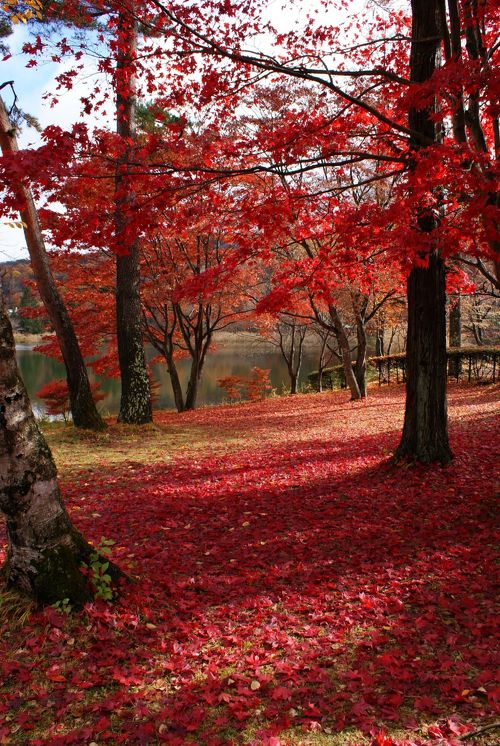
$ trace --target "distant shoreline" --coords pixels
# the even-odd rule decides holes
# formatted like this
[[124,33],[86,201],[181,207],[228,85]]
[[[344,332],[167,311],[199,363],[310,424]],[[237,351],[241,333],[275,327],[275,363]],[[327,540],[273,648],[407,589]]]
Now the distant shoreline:
[[[271,350],[274,346],[258,333],[249,331],[240,331],[222,330],[214,333],[213,344],[216,348],[224,348],[229,349],[233,346],[241,347],[242,342],[249,347],[250,351]],[[14,338],[16,347],[25,348],[32,348],[43,343],[43,335],[39,334],[33,334],[15,331]],[[318,343],[316,339],[306,340],[306,349],[317,349]]]
[[14,333],[14,339],[16,347],[18,346],[29,347],[33,347],[38,345],[42,343],[42,334],[33,334],[16,331]]

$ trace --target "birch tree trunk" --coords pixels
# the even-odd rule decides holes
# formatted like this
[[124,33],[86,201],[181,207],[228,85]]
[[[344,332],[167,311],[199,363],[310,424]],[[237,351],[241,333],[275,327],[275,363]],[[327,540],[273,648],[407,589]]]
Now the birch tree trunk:
[[0,509],[6,516],[8,541],[7,560],[3,572],[6,576],[8,585],[44,604],[50,604],[66,598],[77,607],[93,596],[80,567],[83,561],[87,561],[92,549],[72,524],[62,503],[56,477],[56,468],[48,446],[34,418],[28,396],[17,367],[13,334],[4,301],[0,294]]

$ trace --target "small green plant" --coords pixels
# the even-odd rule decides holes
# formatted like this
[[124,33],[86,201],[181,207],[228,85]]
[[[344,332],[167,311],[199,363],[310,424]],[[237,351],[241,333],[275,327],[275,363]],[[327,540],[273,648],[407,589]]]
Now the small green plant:
[[299,393],[303,394],[307,394],[311,393],[315,390],[311,384],[307,381],[299,383]]
[[277,397],[278,396],[286,396],[290,394],[290,387],[286,385],[285,381],[281,381],[276,390]]
[[52,605],[52,608],[66,615],[70,614],[72,610],[72,606],[69,598],[63,598]]
[[89,558],[89,562],[81,564],[93,588],[95,597],[109,602],[113,598],[112,579],[108,572],[110,562],[104,558],[112,553],[110,547],[116,543],[111,539],[102,538],[96,548],[96,551],[91,553]]

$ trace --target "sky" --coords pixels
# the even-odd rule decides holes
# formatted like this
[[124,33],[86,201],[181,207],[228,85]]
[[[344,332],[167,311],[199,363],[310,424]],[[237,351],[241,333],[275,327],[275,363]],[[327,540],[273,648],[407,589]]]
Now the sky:
[[[72,90],[66,91],[55,106],[51,106],[44,96],[56,90],[56,76],[71,66],[71,62],[55,63],[50,61],[42,62],[35,68],[26,68],[27,58],[22,52],[22,47],[30,38],[29,28],[23,24],[19,24],[14,27],[14,33],[5,40],[8,45],[12,56],[7,61],[0,61],[0,82],[13,80],[18,99],[17,106],[38,120],[42,128],[55,124],[63,128],[69,127],[80,118],[81,107],[80,98],[91,90],[95,69],[92,64],[86,63],[85,77],[81,78]],[[13,228],[4,221],[0,221],[0,262],[28,257],[22,228],[18,227]],[[40,134],[32,128],[24,127],[18,135],[18,143],[21,148],[27,148],[41,143]],[[10,89],[3,89],[2,94],[8,109],[13,102],[13,96]]]
[[[12,56],[9,60],[0,62],[0,82],[13,80],[20,107],[27,112],[49,122],[52,115],[42,110],[41,99],[43,93],[58,67],[53,63],[46,64],[35,70],[26,70],[25,66],[26,62],[21,52],[22,45],[28,40],[28,32],[25,25],[20,24],[14,27],[14,33],[5,40],[10,49]],[[2,221],[0,225],[0,262],[27,256],[22,229],[9,227]],[[19,137],[20,147],[27,147],[33,142],[39,141],[39,135],[33,130],[25,130]],[[9,89],[3,89],[2,93],[6,106],[10,108],[14,97]]]

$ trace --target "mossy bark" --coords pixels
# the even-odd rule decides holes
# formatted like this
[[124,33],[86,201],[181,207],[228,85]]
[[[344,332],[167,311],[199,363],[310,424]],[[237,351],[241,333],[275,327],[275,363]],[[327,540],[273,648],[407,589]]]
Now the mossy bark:
[[123,254],[116,257],[116,315],[118,351],[122,390],[118,421],[130,424],[144,424],[152,421],[152,405],[150,387],[143,342],[141,301],[140,296],[140,250],[139,241],[130,225],[136,202],[130,171],[130,162],[133,157],[133,145],[136,135],[135,121],[136,117],[136,76],[134,67],[137,47],[137,23],[135,19],[135,2],[128,0],[119,16],[118,30],[121,40],[118,50],[116,81],[116,101],[117,133],[122,139],[124,150],[118,162],[115,178],[115,237],[121,242]]
[[49,448],[34,418],[29,398],[17,367],[13,334],[3,299],[0,294],[0,509],[6,517],[8,543],[7,558],[3,574],[8,584],[42,604],[50,604],[66,598],[77,608],[93,596],[80,567],[94,551],[72,524],[62,502],[58,485],[56,468]]

